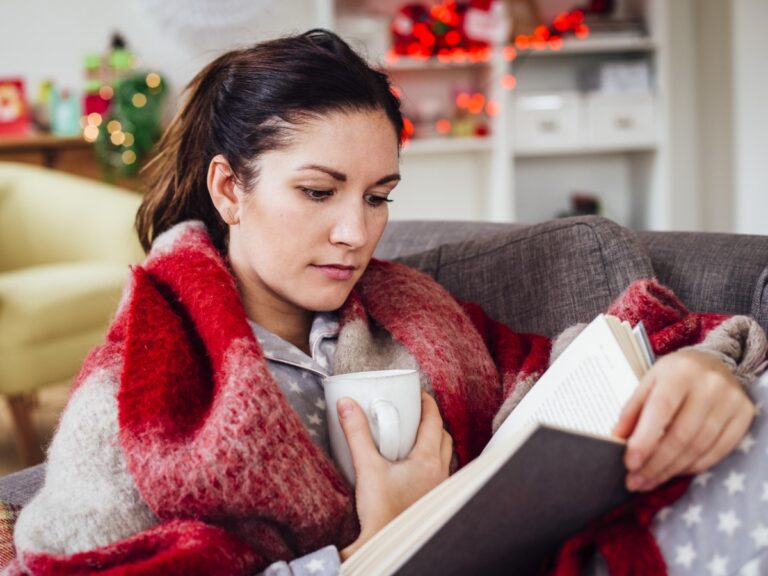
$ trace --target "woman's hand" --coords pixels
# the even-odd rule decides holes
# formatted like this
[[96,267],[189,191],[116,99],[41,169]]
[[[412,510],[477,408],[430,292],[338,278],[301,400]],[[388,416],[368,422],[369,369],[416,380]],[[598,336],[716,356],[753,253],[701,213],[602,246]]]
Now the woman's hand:
[[415,444],[406,459],[392,463],[380,454],[370,433],[365,413],[353,400],[346,398],[339,400],[337,409],[345,435],[349,444],[356,475],[356,504],[361,526],[360,536],[354,543],[340,552],[344,560],[405,509],[448,477],[453,450],[452,437],[444,430],[442,420],[436,403],[430,395],[422,391],[422,414]]
[[625,407],[614,430],[617,437],[628,438],[625,462],[628,470],[627,485],[628,490],[650,490],[677,475],[698,473],[713,466],[727,456],[738,444],[748,429],[756,413],[753,403],[725,365],[716,358],[703,352],[688,350],[670,354],[660,359],[643,378],[637,390]]

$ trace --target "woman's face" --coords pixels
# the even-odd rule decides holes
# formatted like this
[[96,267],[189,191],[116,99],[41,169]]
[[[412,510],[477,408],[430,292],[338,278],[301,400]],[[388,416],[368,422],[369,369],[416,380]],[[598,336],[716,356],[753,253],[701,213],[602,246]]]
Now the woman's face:
[[390,121],[383,111],[334,112],[298,125],[289,147],[263,154],[258,161],[258,178],[249,193],[235,186],[239,224],[230,227],[229,257],[245,297],[250,303],[290,313],[309,311],[332,311],[341,306],[364,271],[388,221],[387,197],[399,181],[397,136]]

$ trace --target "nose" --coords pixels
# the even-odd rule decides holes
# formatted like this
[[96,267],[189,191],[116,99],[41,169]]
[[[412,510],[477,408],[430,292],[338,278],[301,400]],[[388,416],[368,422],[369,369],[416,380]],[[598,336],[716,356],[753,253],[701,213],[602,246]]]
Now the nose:
[[368,234],[365,211],[362,205],[353,206],[346,204],[339,206],[339,210],[334,219],[330,233],[330,240],[332,244],[338,244],[345,245],[354,249],[364,246],[368,240]]

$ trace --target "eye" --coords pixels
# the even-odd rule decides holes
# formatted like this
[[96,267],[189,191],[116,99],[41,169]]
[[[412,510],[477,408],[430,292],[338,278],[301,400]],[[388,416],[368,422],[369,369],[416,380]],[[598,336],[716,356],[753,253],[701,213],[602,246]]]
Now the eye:
[[302,192],[310,199],[317,202],[321,202],[333,195],[334,190],[321,190],[304,187],[299,187]]
[[373,194],[367,194],[364,198],[367,203],[373,207],[378,207],[385,203],[390,203],[394,200],[386,197]]

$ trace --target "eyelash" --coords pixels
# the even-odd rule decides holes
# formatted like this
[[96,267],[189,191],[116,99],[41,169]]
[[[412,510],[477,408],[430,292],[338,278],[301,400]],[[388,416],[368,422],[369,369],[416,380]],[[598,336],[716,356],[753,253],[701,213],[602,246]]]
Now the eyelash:
[[[320,190],[304,187],[300,187],[300,189],[308,198],[314,202],[322,202],[324,201],[334,194],[335,190]],[[392,199],[381,196],[370,194],[366,194],[366,202],[372,207],[376,208],[384,204],[393,202]]]

